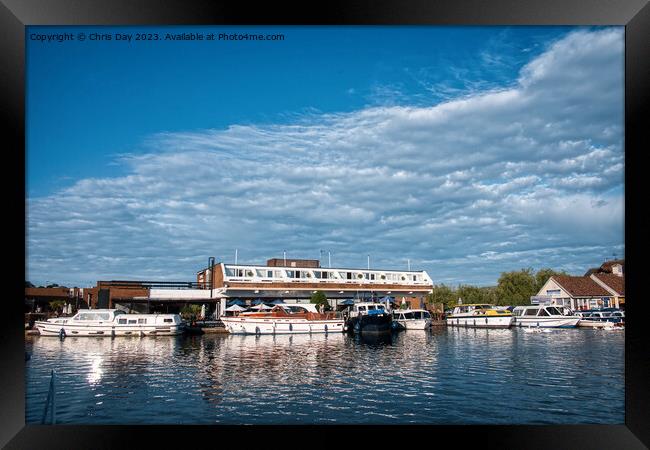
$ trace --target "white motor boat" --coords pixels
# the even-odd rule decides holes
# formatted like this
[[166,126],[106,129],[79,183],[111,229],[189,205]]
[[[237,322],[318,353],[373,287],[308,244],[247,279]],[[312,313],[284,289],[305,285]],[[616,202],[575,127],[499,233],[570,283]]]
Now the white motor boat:
[[513,322],[513,317],[510,311],[501,309],[496,309],[495,305],[483,304],[465,304],[455,306],[451,314],[447,315],[446,322],[448,326],[453,326],[479,328],[509,328]]
[[174,335],[183,333],[181,317],[177,314],[127,314],[123,311],[115,309],[89,309],[87,310],[80,310],[72,317],[51,318],[46,321],[36,321],[35,326],[42,336],[113,336],[146,335]]
[[277,305],[267,312],[244,312],[236,316],[222,316],[221,320],[229,332],[233,334],[298,334],[343,332],[344,326],[344,319],[335,313],[319,313],[314,304],[306,304],[294,305],[282,304]]
[[393,324],[402,329],[417,329],[421,330],[429,328],[431,324],[431,315],[428,311],[420,309],[407,309],[403,310],[393,310]]
[[580,320],[579,316],[568,316],[564,315],[556,308],[552,306],[534,305],[528,306],[518,306],[513,309],[512,314],[514,318],[513,326],[520,327],[560,328],[573,328],[577,326]]

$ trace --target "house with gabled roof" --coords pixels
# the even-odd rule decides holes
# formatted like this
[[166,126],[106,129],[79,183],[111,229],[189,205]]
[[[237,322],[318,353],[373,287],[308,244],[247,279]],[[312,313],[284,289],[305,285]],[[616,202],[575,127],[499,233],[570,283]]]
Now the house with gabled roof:
[[593,280],[610,293],[612,300],[611,305],[617,308],[624,307],[625,303],[625,284],[624,275],[618,275],[611,273],[594,273],[589,276]]
[[625,303],[624,280],[624,260],[614,260],[603,263],[599,268],[590,268],[584,276],[571,276],[557,275],[550,277],[535,296],[531,297],[531,304],[544,304],[566,306],[575,310],[610,307],[624,308]]

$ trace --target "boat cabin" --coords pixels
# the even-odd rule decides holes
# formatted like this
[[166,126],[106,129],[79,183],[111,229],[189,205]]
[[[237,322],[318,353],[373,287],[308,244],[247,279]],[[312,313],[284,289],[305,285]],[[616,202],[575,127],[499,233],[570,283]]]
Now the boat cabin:
[[393,320],[411,320],[430,319],[431,315],[428,311],[424,310],[397,310],[393,312]]
[[565,316],[559,309],[553,306],[544,306],[541,305],[537,306],[518,306],[513,309],[512,315],[516,317],[538,317]]
[[386,312],[385,305],[379,303],[369,302],[361,302],[363,303],[358,303],[354,305],[350,315],[352,316],[361,315],[367,315],[382,314]]
[[493,305],[485,304],[467,304],[463,305],[456,305],[452,311],[452,314],[459,314],[468,313],[472,312],[476,310],[480,310],[493,309],[494,307]]

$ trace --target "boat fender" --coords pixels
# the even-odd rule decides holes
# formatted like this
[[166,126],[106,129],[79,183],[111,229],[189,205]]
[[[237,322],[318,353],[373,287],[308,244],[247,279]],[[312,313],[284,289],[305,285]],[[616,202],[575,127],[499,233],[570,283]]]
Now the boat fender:
[[66,337],[66,333],[64,329],[65,328],[61,328],[59,334],[60,339],[64,339]]
[[255,332],[257,335],[261,334],[260,328],[258,327],[255,328]]
[[328,331],[328,327],[327,324],[325,324],[324,329],[324,330],[327,335]]
[[111,332],[111,338],[115,338],[116,334],[115,333],[115,329],[116,328],[112,327]]
[[289,331],[292,331],[293,329],[291,322],[289,325]]
[[139,334],[141,338],[142,337],[146,335],[145,334],[143,330],[140,330]]

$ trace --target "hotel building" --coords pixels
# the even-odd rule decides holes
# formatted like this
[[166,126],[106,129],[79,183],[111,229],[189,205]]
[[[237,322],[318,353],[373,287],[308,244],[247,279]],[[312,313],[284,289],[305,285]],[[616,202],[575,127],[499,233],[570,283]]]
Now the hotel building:
[[314,293],[322,291],[334,307],[339,299],[381,297],[392,296],[399,303],[404,301],[415,307],[423,306],[426,296],[432,292],[433,286],[432,280],[425,271],[408,271],[352,268],[322,268],[318,260],[286,259],[269,259],[265,265],[251,265],[215,263],[197,273],[197,282],[200,288],[213,290],[213,297],[225,299],[238,298],[244,300],[262,299],[267,300],[281,299],[289,303],[308,302]]

